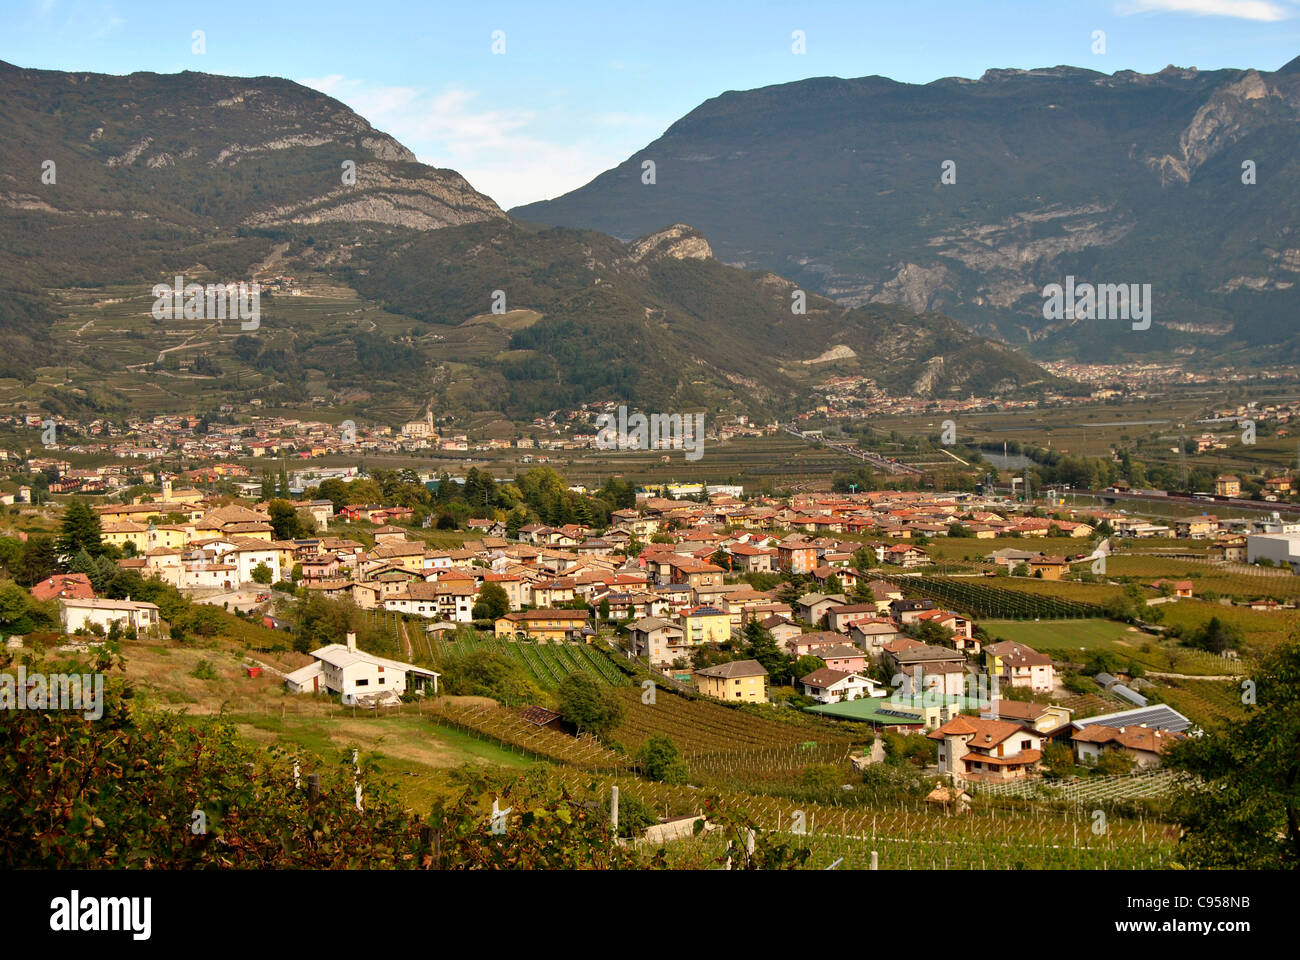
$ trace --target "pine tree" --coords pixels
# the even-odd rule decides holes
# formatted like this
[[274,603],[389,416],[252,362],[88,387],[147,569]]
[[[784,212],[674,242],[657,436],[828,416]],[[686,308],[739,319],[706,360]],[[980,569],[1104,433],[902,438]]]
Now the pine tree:
[[70,557],[83,549],[93,557],[101,555],[104,551],[102,540],[102,530],[99,518],[85,501],[75,498],[68,505],[61,520],[60,533],[55,546],[57,553],[62,557]]
[[106,594],[118,573],[119,569],[112,559],[102,555],[94,561],[92,570],[88,574],[96,594]]

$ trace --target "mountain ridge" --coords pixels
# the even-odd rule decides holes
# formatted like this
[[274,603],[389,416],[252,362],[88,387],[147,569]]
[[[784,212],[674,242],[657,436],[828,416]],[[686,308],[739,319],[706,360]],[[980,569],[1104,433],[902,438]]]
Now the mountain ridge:
[[[1292,225],[1300,220],[1300,163],[1295,156],[1295,124],[1300,121],[1299,57],[1277,71],[1169,67],[1150,75],[1125,70],[1107,74],[1075,67],[986,71],[980,79],[948,78],[910,85],[880,77],[816,78],[719,94],[675,121],[661,136],[574,192],[512,209],[510,215],[541,223],[598,229],[624,239],[679,219],[702,229],[724,263],[776,271],[844,303],[890,302],[950,314],[977,333],[1025,347],[1036,355],[1101,361],[1178,354],[1212,363],[1228,345],[1276,344],[1268,327],[1285,327],[1300,247]],[[1041,316],[1043,288],[1071,275],[1107,282],[1151,281],[1161,313],[1141,338],[1125,335],[1123,324],[1053,324]],[[644,160],[656,161],[656,183],[644,186],[638,177]],[[1242,183],[1245,160],[1253,161],[1256,184]],[[953,183],[940,180],[950,161]]]
[[[540,228],[517,222],[455,172],[417,163],[408,149],[335,99],[288,80],[222,77],[200,73],[107,75],[24,70],[0,65],[0,71],[0,283],[0,333],[10,348],[0,370],[25,382],[46,380],[44,399],[104,410],[129,409],[134,395],[153,395],[158,403],[220,404],[233,395],[297,404],[319,395],[368,396],[394,417],[425,407],[525,420],[591,400],[624,399],[659,409],[699,408],[784,416],[801,408],[822,376],[853,374],[896,392],[948,397],[1073,388],[1005,348],[985,341],[942,315],[877,305],[851,308],[811,295],[803,315],[791,309],[795,283],[767,272],[743,272],[718,261],[706,233],[676,218],[623,242],[591,231]],[[195,283],[266,279],[261,326],[250,333],[188,318],[151,316],[149,290],[178,274]],[[67,358],[57,372],[48,370],[52,329]],[[57,164],[55,183],[39,181],[46,157]]]

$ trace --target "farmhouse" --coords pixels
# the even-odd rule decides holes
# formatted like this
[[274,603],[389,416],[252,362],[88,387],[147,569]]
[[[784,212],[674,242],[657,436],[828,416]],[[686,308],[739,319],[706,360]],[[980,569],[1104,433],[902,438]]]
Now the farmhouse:
[[310,652],[315,662],[286,675],[286,688],[293,693],[327,692],[341,695],[343,703],[371,706],[400,701],[400,697],[413,690],[422,692],[430,685],[436,694],[439,673],[423,668],[379,657],[357,649],[355,633],[347,633],[346,644],[331,644]]
[[154,603],[123,600],[97,599],[93,598],[61,598],[59,604],[62,623],[66,632],[73,633],[82,628],[90,629],[94,625],[107,631],[115,621],[124,629],[134,629],[141,633],[157,629],[159,622],[159,608]]
[[1185,734],[1140,726],[1127,726],[1113,727],[1102,724],[1092,724],[1075,731],[1070,737],[1080,762],[1095,762],[1104,751],[1117,750],[1132,756],[1139,767],[1152,768],[1161,765],[1161,755],[1170,744],[1185,738]]
[[405,590],[387,597],[381,603],[385,609],[408,614],[463,623],[472,623],[472,610],[475,593],[471,580],[459,581],[414,582],[407,584]]

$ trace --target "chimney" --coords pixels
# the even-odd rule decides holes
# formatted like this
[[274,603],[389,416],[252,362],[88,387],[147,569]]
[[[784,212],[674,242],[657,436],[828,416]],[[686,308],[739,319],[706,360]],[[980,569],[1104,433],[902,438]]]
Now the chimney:
[[349,631],[346,635],[346,645],[349,650],[355,652],[356,650],[356,636],[355,632]]
[[1121,734],[1125,733],[1126,728],[1125,727],[1121,727],[1120,729],[1119,727],[1119,731]]

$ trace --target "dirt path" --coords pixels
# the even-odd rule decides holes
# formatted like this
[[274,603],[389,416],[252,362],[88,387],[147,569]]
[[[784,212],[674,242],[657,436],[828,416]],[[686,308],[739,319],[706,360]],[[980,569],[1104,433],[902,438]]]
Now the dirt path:
[[1244,675],[1190,675],[1178,673],[1147,671],[1145,676],[1175,679],[1219,681],[1235,681],[1244,679]]

